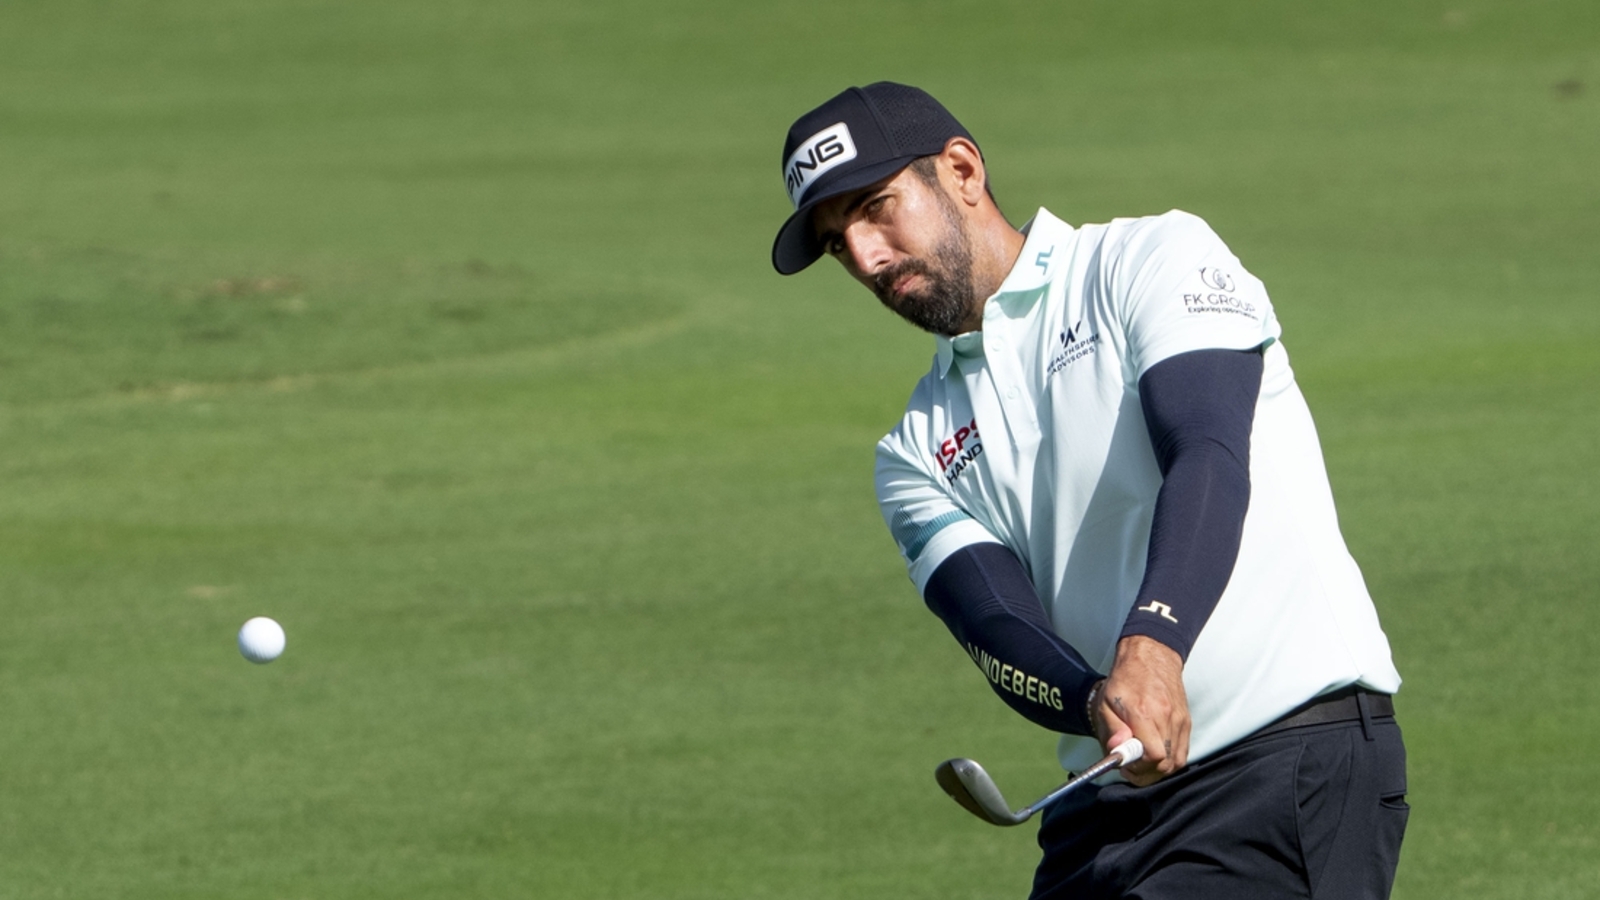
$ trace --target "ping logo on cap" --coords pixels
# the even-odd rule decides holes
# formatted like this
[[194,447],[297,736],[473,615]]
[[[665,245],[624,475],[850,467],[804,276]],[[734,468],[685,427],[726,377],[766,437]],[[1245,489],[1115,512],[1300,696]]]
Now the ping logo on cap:
[[801,143],[785,163],[784,174],[787,190],[794,206],[798,208],[806,191],[826,172],[857,157],[857,151],[848,128],[843,121],[820,131]]

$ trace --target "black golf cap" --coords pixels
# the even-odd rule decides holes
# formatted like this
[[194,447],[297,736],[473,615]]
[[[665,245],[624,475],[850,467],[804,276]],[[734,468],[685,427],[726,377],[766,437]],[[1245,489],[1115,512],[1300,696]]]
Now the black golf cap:
[[852,87],[799,118],[789,130],[782,157],[785,187],[796,210],[779,230],[772,252],[773,267],[782,275],[795,274],[817,260],[824,253],[813,232],[810,214],[819,203],[841,194],[864,188],[892,175],[917,158],[941,153],[950,138],[959,136],[972,140],[971,135],[937,100],[918,88],[889,82],[879,82],[863,87]]

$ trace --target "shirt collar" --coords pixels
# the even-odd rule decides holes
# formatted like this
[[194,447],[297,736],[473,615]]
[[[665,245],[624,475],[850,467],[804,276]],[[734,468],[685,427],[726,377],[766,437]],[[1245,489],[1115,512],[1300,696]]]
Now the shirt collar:
[[949,366],[955,358],[981,358],[985,355],[982,331],[973,331],[947,338],[941,336],[938,352],[949,354],[950,359],[946,360],[941,368],[941,373],[948,371]]
[[[1066,240],[1072,233],[1072,228],[1041,207],[1031,219],[1020,229],[1026,237],[1024,245],[1013,267],[995,294],[986,300],[985,305],[1007,295],[1033,293],[1048,285],[1052,276],[1063,263]],[[949,336],[935,335],[936,348],[936,371],[942,377],[946,377],[957,355],[981,355],[981,341],[963,340],[968,335]],[[979,348],[976,353],[966,350],[973,343]]]

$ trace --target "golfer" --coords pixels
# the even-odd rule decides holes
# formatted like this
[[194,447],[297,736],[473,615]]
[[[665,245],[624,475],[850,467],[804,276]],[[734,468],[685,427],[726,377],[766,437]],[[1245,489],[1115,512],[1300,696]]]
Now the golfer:
[[1132,736],[1147,754],[1111,782],[1070,796],[1043,815],[1033,898],[1383,898],[1390,892],[1407,815],[1404,750],[1391,699],[1401,683],[1364,581],[1341,536],[1317,437],[1265,289],[1203,220],[1181,211],[1074,227],[1041,208],[1019,230],[997,208],[976,140],[939,102],[917,88],[885,82],[845,91],[795,121],[783,149],[783,177],[794,211],[777,234],[772,263],[786,275],[830,255],[887,307],[935,337],[933,365],[913,390],[903,418],[877,447],[876,486],[883,514],[918,590],[1003,701],[1027,719],[1061,734],[1057,755],[1064,769],[1080,770]]

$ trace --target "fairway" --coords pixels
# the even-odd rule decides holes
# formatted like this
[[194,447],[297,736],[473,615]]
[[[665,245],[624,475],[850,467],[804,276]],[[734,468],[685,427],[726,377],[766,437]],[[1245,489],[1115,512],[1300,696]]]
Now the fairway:
[[[1600,735],[1600,252],[1600,6],[1590,2],[903,3],[376,2],[55,0],[0,7],[0,898],[1025,898],[1036,856],[1032,828],[985,827],[938,791],[933,767],[954,755],[980,759],[1011,798],[1036,797],[1060,781],[1051,735],[1006,711],[914,592],[872,497],[872,445],[897,419],[933,348],[830,264],[791,279],[771,272],[771,237],[788,212],[778,155],[791,119],[848,85],[888,78],[927,87],[983,145],[1001,205],[1018,225],[1042,205],[1073,224],[1184,209],[1206,218],[1269,289],[1322,440],[1346,538],[1363,569],[1406,683],[1396,701],[1409,750],[1412,814],[1394,895],[1401,900],[1578,900],[1600,895],[1600,777],[1586,750]],[[288,649],[270,666],[244,662],[234,632],[257,614],[283,623]]]

